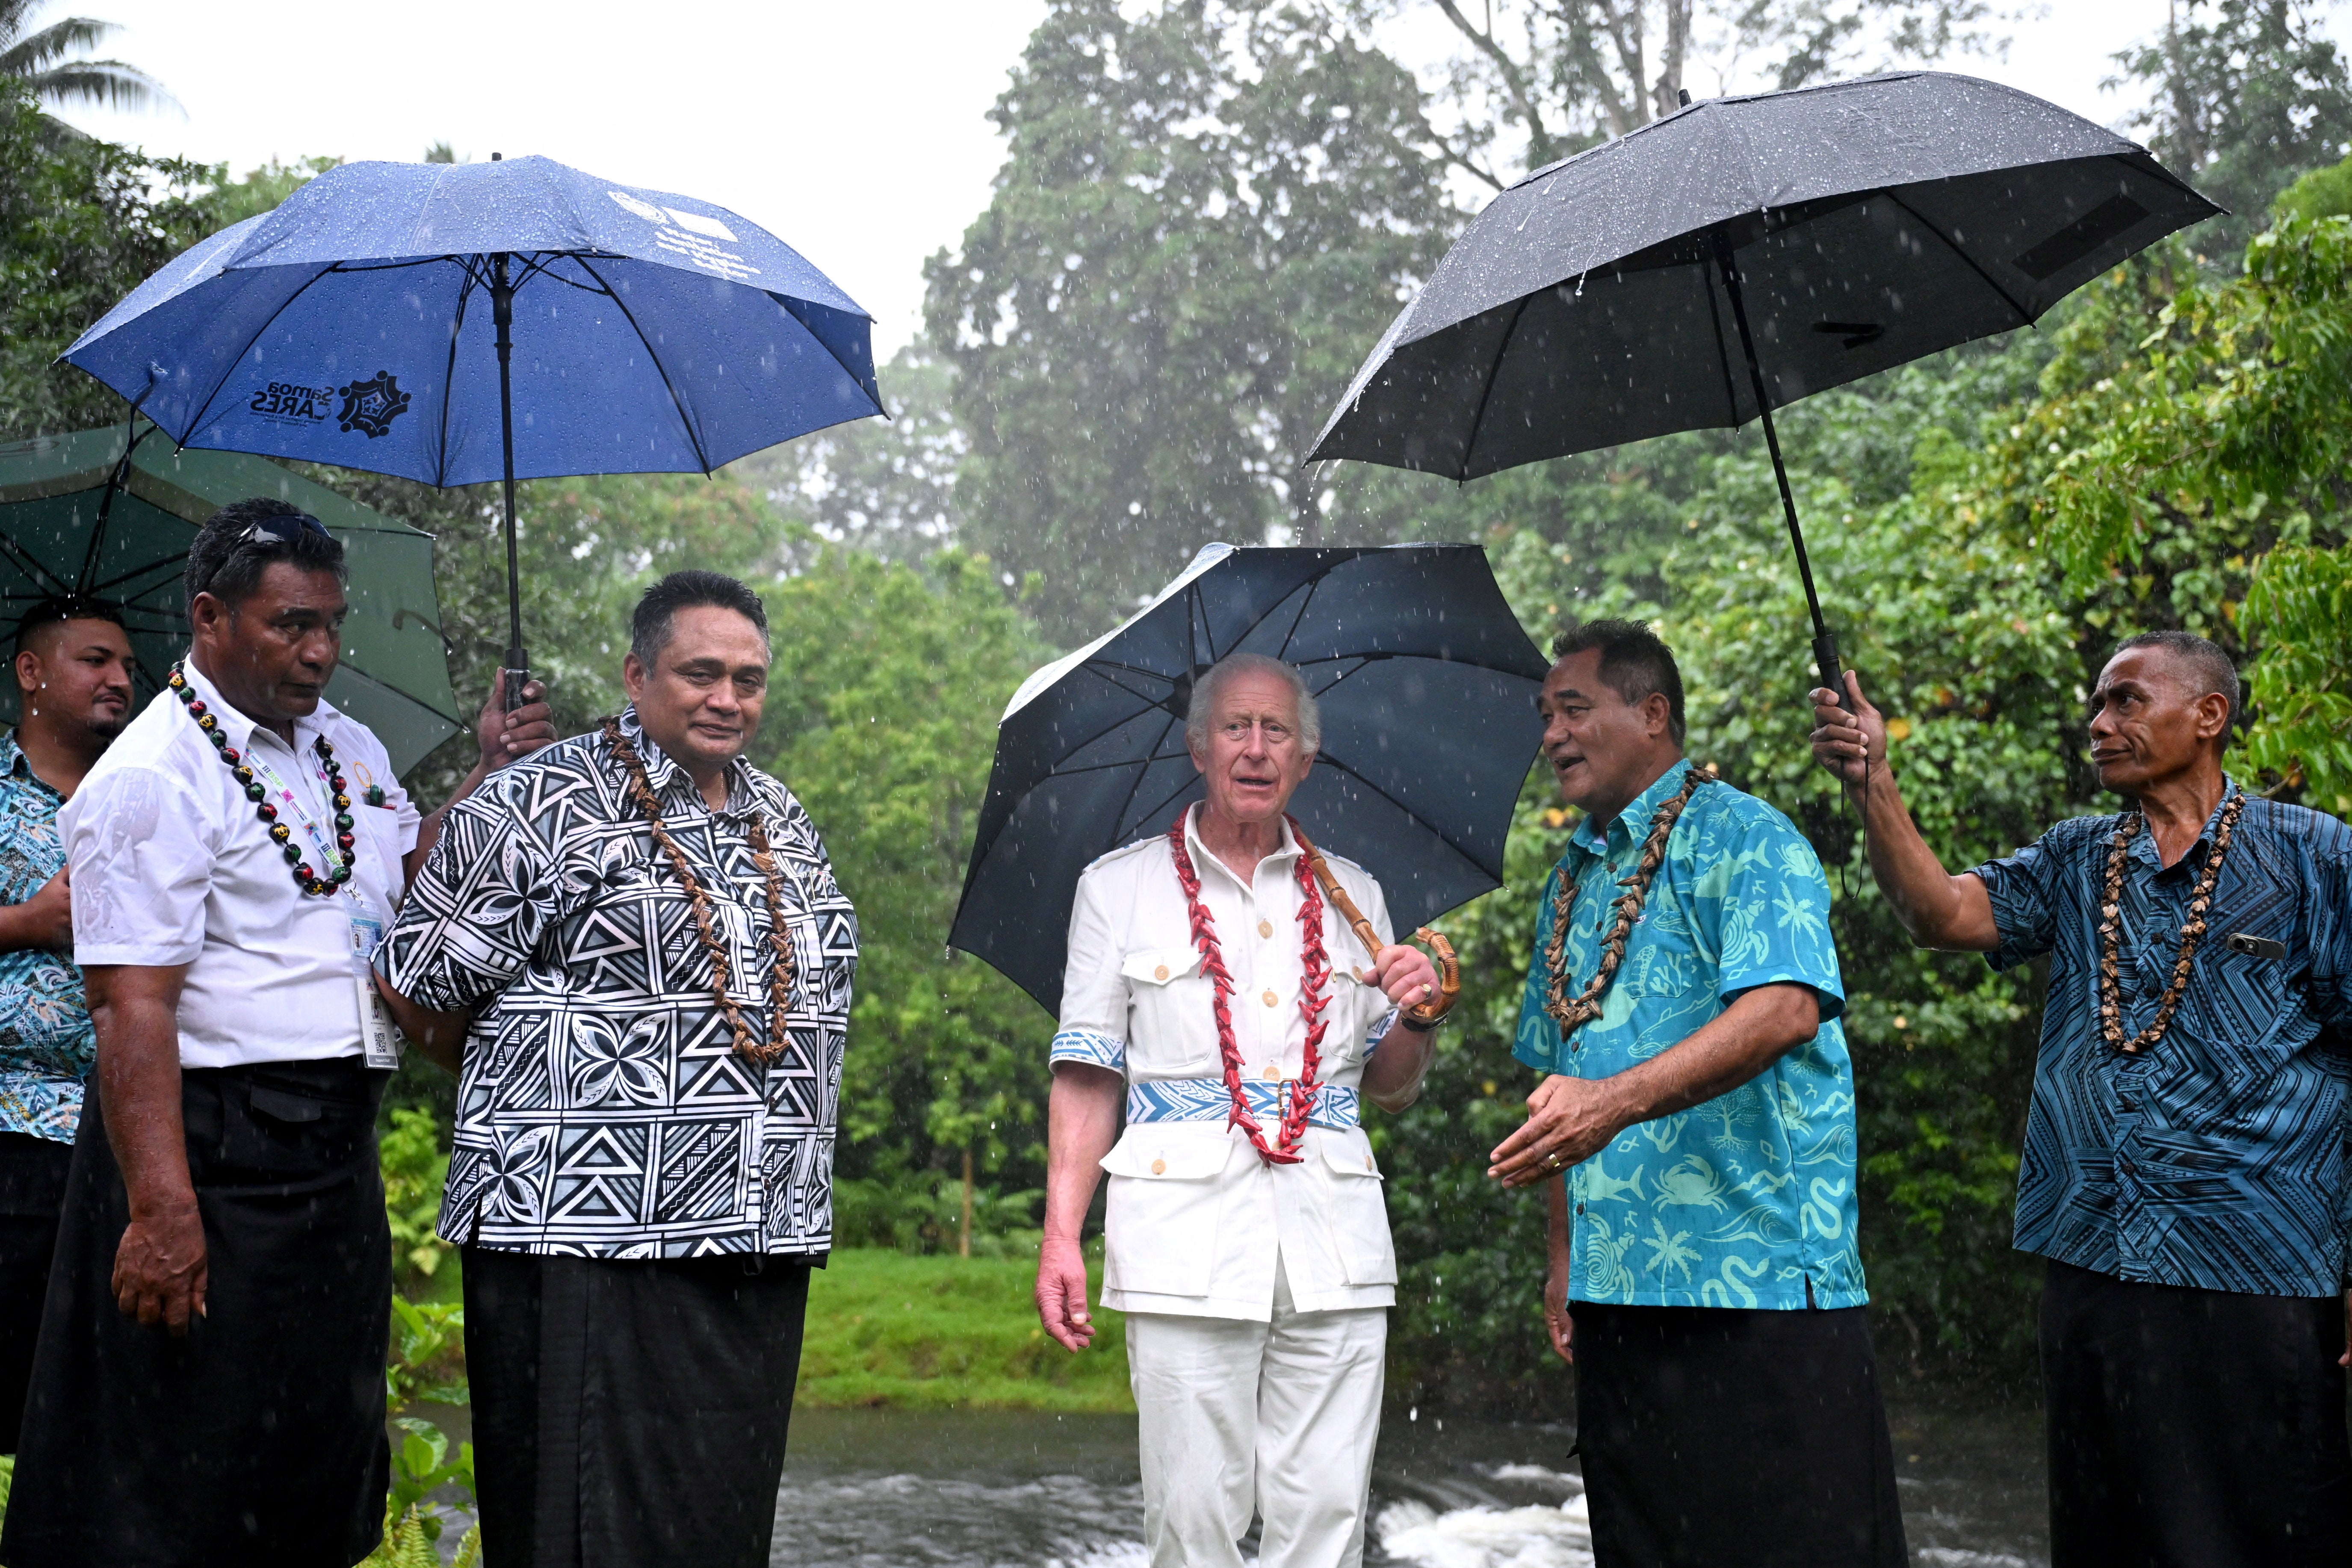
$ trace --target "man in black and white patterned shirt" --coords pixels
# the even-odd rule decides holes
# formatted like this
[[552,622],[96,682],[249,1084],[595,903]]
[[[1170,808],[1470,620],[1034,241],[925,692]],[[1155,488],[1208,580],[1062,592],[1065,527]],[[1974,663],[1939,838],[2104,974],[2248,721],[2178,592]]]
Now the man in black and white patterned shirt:
[[767,1563],[811,1268],[826,1258],[838,1089],[857,946],[856,919],[807,814],[783,784],[742,760],[761,717],[771,657],[761,602],[740,582],[710,572],[680,572],[649,589],[636,610],[624,676],[632,704],[617,719],[510,769],[454,813],[383,945],[378,969],[403,1031],[460,1077],[457,1129],[439,1231],[462,1247],[485,1556],[508,1563],[692,1563],[702,1568]]

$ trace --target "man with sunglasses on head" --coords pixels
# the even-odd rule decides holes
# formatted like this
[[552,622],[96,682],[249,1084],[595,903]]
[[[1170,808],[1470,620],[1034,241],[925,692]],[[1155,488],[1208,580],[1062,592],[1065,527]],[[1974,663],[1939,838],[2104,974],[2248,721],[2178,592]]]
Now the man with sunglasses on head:
[[[58,818],[71,871],[74,938],[95,1026],[98,1072],[81,1110],[0,1558],[16,1568],[100,1563],[348,1568],[379,1540],[388,1472],[382,1370],[389,1318],[390,1245],[373,1132],[376,1108],[396,1059],[366,963],[441,824],[412,806],[376,737],[322,699],[341,656],[343,548],[314,520],[276,499],[224,507],[197,532],[184,570],[194,643],[159,693],[91,770]],[[527,706],[507,714],[495,692],[478,723],[481,756],[454,801],[499,766],[553,740],[550,712],[526,687]]]

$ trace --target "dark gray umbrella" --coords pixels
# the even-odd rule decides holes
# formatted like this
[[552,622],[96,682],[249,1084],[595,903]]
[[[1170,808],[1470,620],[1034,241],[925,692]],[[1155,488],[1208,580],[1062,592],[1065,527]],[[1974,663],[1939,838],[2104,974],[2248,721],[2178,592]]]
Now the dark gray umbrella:
[[1374,349],[1306,459],[1354,458],[1466,479],[1537,460],[1694,428],[1737,426],[1761,415],[1813,623],[1817,663],[1834,686],[1838,658],[1820,609],[1769,410],[1963,342],[2031,324],[2065,295],[2160,237],[2221,211],[2125,138],[2023,92],[1956,74],[1909,72],[1764,95],[1702,100],[1623,137],[1529,175],[1496,197],[1474,221]]
[[985,959],[1058,1014],[1070,912],[1080,872],[1102,854],[1171,826],[1178,808],[1202,795],[1182,733],[1192,680],[1218,658],[1237,650],[1272,655],[1297,665],[1318,697],[1323,731],[1320,758],[1289,806],[1317,845],[1362,863],[1381,885],[1395,928],[1403,932],[1499,884],[1510,815],[1541,736],[1533,700],[1549,668],[1499,592],[1481,548],[1419,544],[1370,549],[1246,548],[1211,544],[1150,605],[1108,636],[1033,673],[1007,706],[950,945]]

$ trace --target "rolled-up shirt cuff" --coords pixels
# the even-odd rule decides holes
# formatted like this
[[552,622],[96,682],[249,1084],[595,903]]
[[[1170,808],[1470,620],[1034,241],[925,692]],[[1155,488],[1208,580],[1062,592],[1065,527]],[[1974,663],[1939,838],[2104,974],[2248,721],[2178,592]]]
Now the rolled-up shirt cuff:
[[1066,1029],[1057,1033],[1053,1040],[1049,1055],[1049,1063],[1076,1062],[1123,1073],[1126,1042],[1105,1034],[1086,1029]]
[[1397,1023],[1401,1011],[1399,1007],[1391,1006],[1373,1023],[1368,1031],[1364,1044],[1364,1058],[1369,1061],[1390,1029]]

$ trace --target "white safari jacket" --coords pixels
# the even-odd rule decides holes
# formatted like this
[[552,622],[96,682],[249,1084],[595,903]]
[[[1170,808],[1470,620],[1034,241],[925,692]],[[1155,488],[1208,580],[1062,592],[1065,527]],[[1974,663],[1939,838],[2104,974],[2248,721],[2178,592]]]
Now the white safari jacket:
[[[1160,835],[1102,857],[1081,876],[1073,910],[1062,1013],[1052,1058],[1123,1071],[1128,1086],[1127,1127],[1102,1164],[1108,1175],[1104,1308],[1124,1311],[1270,1321],[1277,1254],[1299,1311],[1392,1306],[1396,1271],[1378,1166],[1355,1112],[1365,1058],[1393,1017],[1388,998],[1370,982],[1370,956],[1327,900],[1322,933],[1332,973],[1319,1078],[1325,1086],[1296,1164],[1267,1167],[1239,1129],[1231,1129],[1213,1001],[1166,837]],[[1265,1098],[1254,1106],[1270,1145],[1276,1140],[1281,1084],[1299,1076],[1306,1032],[1296,841],[1288,830],[1247,885],[1202,847],[1187,815],[1187,843],[1234,985],[1229,1007],[1244,1074]],[[1326,851],[1327,862],[1385,942],[1392,939],[1381,889],[1360,866]]]

